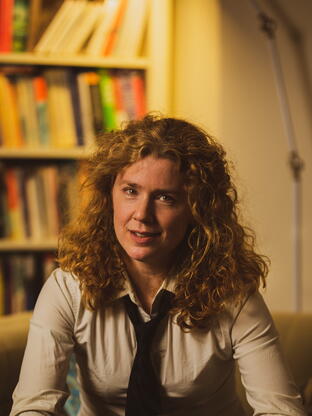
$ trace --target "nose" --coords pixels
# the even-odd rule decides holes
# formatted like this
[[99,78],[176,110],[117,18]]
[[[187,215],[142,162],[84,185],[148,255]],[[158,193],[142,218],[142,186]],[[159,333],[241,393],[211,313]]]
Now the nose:
[[155,218],[153,206],[152,201],[148,198],[143,198],[138,200],[136,204],[135,209],[133,216],[133,218],[137,221],[145,223],[150,223],[154,222]]

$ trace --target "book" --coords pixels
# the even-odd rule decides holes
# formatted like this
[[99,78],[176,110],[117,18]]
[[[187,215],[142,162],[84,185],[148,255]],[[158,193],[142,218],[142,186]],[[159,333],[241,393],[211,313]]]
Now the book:
[[29,0],[14,0],[13,14],[12,31],[12,52],[22,52],[26,50],[27,34],[28,27],[29,7]]
[[125,121],[129,121],[129,117],[124,106],[123,99],[122,90],[121,79],[121,75],[122,71],[112,71],[111,74],[112,81],[113,85],[115,101],[115,112],[116,122],[118,126],[122,126],[120,125]]
[[59,217],[60,224],[60,228],[64,227],[70,220],[71,211],[70,210],[70,201],[69,196],[70,182],[72,178],[73,173],[69,164],[63,164],[58,167],[58,198],[57,202]]
[[10,268],[11,272],[10,280],[11,278],[11,313],[18,313],[24,311],[26,307],[26,296],[24,284],[24,262],[23,256],[17,254],[12,254],[9,259],[11,266]]
[[57,204],[58,199],[58,171],[56,166],[51,165],[47,165],[40,168],[39,173],[42,179],[43,191],[42,199],[44,200],[43,204],[46,208],[46,217],[47,235],[50,237],[55,238],[59,231],[59,220]]
[[27,46],[26,44],[27,51],[32,51],[42,35],[54,17],[64,0],[29,0],[30,5],[29,8],[29,14],[27,36]]
[[4,277],[3,262],[1,258],[0,259],[0,315],[3,315],[5,311],[5,282]]
[[146,113],[146,109],[145,88],[145,84],[143,74],[141,71],[132,70],[130,73],[130,80],[132,85],[133,97],[133,105],[135,109],[135,119],[139,119],[143,118]]
[[116,22],[118,12],[121,4],[121,0],[106,0],[103,5],[99,12],[100,17],[94,30],[85,48],[84,52],[89,55],[96,56],[102,55],[107,46],[109,40],[110,34],[114,29]]
[[49,123],[51,130],[51,144],[53,147],[64,148],[73,148],[77,143],[76,129],[70,90],[68,69],[50,69],[43,72],[48,86],[48,113]]
[[31,239],[36,240],[40,240],[42,237],[41,223],[40,220],[39,205],[38,189],[36,183],[36,169],[28,169],[25,173],[25,182],[26,202],[28,207],[29,217],[29,221],[30,235]]
[[100,90],[99,84],[100,80],[99,74],[93,71],[84,73],[84,78],[89,88],[92,109],[93,121],[94,131],[96,135],[104,130],[104,125],[102,113],[102,106]]
[[23,213],[22,203],[19,182],[18,183],[19,178],[17,172],[17,168],[7,167],[5,173],[5,180],[7,196],[8,212],[9,219],[10,223],[10,233],[9,237],[14,240],[17,240],[25,238],[25,233]]
[[14,0],[0,0],[0,52],[12,52],[12,44],[13,22],[13,14]]
[[10,78],[4,74],[0,72],[0,126],[1,134],[4,146],[11,148],[20,147],[23,145],[24,141],[19,120],[17,105],[17,100],[15,84],[14,78]]
[[17,167],[16,169],[16,173],[19,191],[21,208],[23,226],[24,230],[24,235],[27,239],[31,236],[29,220],[29,211],[27,201],[26,189],[25,184],[25,170],[26,169]]
[[4,314],[8,314],[11,313],[12,286],[11,273],[11,265],[9,261],[9,257],[7,255],[5,258],[4,256],[2,263],[2,267],[4,279]]
[[134,96],[133,87],[131,79],[131,74],[130,70],[126,71],[127,70],[120,72],[119,77],[120,86],[121,90],[123,107],[128,116],[128,120],[132,120],[136,118],[136,111],[135,107]]
[[33,85],[35,106],[37,114],[40,146],[47,147],[50,143],[50,130],[48,116],[48,89],[47,84],[45,79],[42,75],[38,75],[32,78]]
[[111,53],[112,56],[127,58],[133,58],[138,56],[142,47],[143,41],[143,37],[147,24],[148,10],[149,0],[129,0],[126,6],[124,16],[122,20],[116,41],[112,48]]
[[78,86],[77,75],[76,71],[68,71],[68,78],[71,101],[74,119],[74,122],[76,134],[76,145],[80,146],[84,145],[83,129],[82,124],[82,113],[81,102],[79,98],[79,93]]
[[39,40],[33,49],[35,52],[42,53],[46,53],[50,51],[51,46],[53,46],[54,41],[55,37],[60,37],[60,31],[62,34],[62,28],[64,24],[66,28],[66,22],[68,18],[71,14],[71,11],[74,6],[74,0],[65,0],[61,5],[55,14],[54,18],[50,22],[43,33]]
[[32,76],[26,75],[20,75],[16,77],[16,83],[17,97],[20,119],[21,117],[21,123],[23,130],[23,134],[26,146],[31,147],[38,147],[40,143],[39,130],[39,126],[37,114],[36,107],[33,84],[32,80]]
[[[73,1],[69,10],[65,16],[64,21],[60,25],[57,30],[53,37],[53,42],[47,45],[44,52],[51,53],[61,53],[65,54],[68,53],[67,45],[71,38],[75,36],[74,33],[76,29],[81,29],[81,25],[80,20],[83,19],[88,4],[87,0],[76,0]],[[64,0],[69,1],[71,0]]]
[[5,170],[5,166],[2,162],[0,165],[0,238],[5,238],[10,236],[11,232],[11,225],[10,223],[9,212],[7,194],[6,187]]
[[33,76],[27,76],[23,77],[25,85],[26,105],[26,116],[28,120],[30,133],[27,139],[28,146],[33,147],[37,147],[40,145],[40,141],[39,126],[35,99],[34,88],[32,80]]
[[77,76],[78,93],[79,97],[79,101],[81,112],[81,123],[84,146],[85,145],[92,148],[95,143],[95,131],[93,123],[93,118],[91,97],[90,90],[88,83],[86,79],[85,72],[80,72]]
[[45,239],[50,237],[49,228],[48,207],[51,202],[48,197],[49,189],[45,186],[42,168],[38,168],[35,175],[35,181],[37,201],[38,210],[40,227],[40,237]]
[[58,51],[63,54],[74,54],[80,52],[89,39],[91,34],[95,28],[98,21],[102,18],[101,14],[102,8],[102,3],[96,2],[87,2],[84,6],[81,11],[77,16],[70,29],[59,48]]
[[111,55],[117,39],[119,35],[120,27],[121,29],[123,19],[128,1],[131,1],[129,0],[120,0],[113,22],[104,44],[102,47],[102,55],[107,56]]
[[25,295],[25,310],[33,310],[36,300],[38,296],[41,284],[41,279],[38,278],[38,271],[39,267],[40,259],[36,259],[33,254],[24,254],[23,257],[23,284]]
[[99,84],[101,100],[101,105],[104,123],[104,127],[106,131],[111,131],[117,127],[116,114],[116,109],[115,94],[113,82],[112,78],[108,70],[99,70],[99,74],[100,78]]

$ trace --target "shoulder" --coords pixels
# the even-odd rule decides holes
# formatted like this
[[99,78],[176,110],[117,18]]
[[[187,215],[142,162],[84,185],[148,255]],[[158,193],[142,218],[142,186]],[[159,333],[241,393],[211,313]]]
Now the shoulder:
[[242,316],[248,316],[250,317],[262,315],[270,315],[269,310],[262,296],[258,290],[246,295],[242,298],[238,300],[231,300],[226,303],[225,308],[224,315],[227,319],[232,325]]
[[271,314],[261,294],[257,291],[245,297],[241,302],[232,304],[227,308],[226,319],[233,349],[235,350],[239,347],[244,346],[245,350],[248,351],[254,348],[258,348],[260,344],[262,345],[268,343],[275,342],[278,336]]
[[48,290],[58,290],[64,293],[64,295],[76,292],[79,288],[79,284],[78,280],[73,273],[64,271],[60,268],[56,268],[51,274],[46,281],[44,286],[46,286]]
[[61,319],[70,325],[75,321],[77,312],[81,301],[81,296],[79,287],[79,283],[73,274],[69,272],[66,272],[59,268],[53,271],[47,280],[44,284],[37,300],[32,321],[49,322],[49,324]]
[[251,326],[263,327],[263,328],[269,326],[273,328],[274,326],[271,314],[262,296],[258,290],[252,293],[247,295],[242,299],[235,301],[227,302],[224,313],[222,313],[221,318],[223,324],[227,326],[228,330],[234,333],[238,329],[242,330],[250,328]]
[[63,271],[61,268],[58,268],[53,271],[44,284],[41,293],[43,294],[47,294],[50,296],[57,296],[58,298],[62,298],[66,299],[70,304],[76,298],[80,296],[79,282],[75,276],[70,272]]

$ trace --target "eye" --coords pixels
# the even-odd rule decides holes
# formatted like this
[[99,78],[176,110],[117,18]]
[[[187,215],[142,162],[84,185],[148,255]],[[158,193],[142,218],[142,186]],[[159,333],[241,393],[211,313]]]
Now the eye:
[[171,196],[166,194],[159,194],[157,197],[158,200],[167,204],[173,204],[175,203],[175,199]]
[[137,193],[136,189],[126,186],[128,187],[124,187],[122,190],[122,192],[126,194],[128,196],[133,196],[137,194]]

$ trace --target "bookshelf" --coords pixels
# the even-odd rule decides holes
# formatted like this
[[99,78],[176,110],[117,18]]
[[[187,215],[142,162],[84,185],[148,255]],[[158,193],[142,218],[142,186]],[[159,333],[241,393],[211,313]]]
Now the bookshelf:
[[[169,115],[171,111],[171,65],[173,0],[146,0],[149,4],[149,9],[144,40],[144,53],[140,56],[131,57],[123,56],[87,56],[83,53],[71,54],[28,52],[0,52],[0,73],[2,68],[34,68],[39,71],[44,71],[51,68],[63,70],[84,71],[99,71],[103,70],[116,71],[137,71],[144,74],[145,89],[146,111],[158,111]],[[92,152],[92,145],[84,143],[66,148],[49,146],[45,147],[33,145],[17,147],[0,145],[0,167],[7,166],[17,170],[32,166],[40,166],[69,164],[78,165]],[[0,237],[0,298],[6,295],[4,280],[7,279],[5,268],[1,268],[1,262],[8,257],[31,255],[39,257],[45,253],[50,254],[47,268],[51,267],[51,254],[55,253],[57,246],[57,236],[43,235],[26,237],[22,236],[12,238]],[[9,313],[3,310],[0,299],[0,313]],[[9,268],[15,268],[11,263]]]

